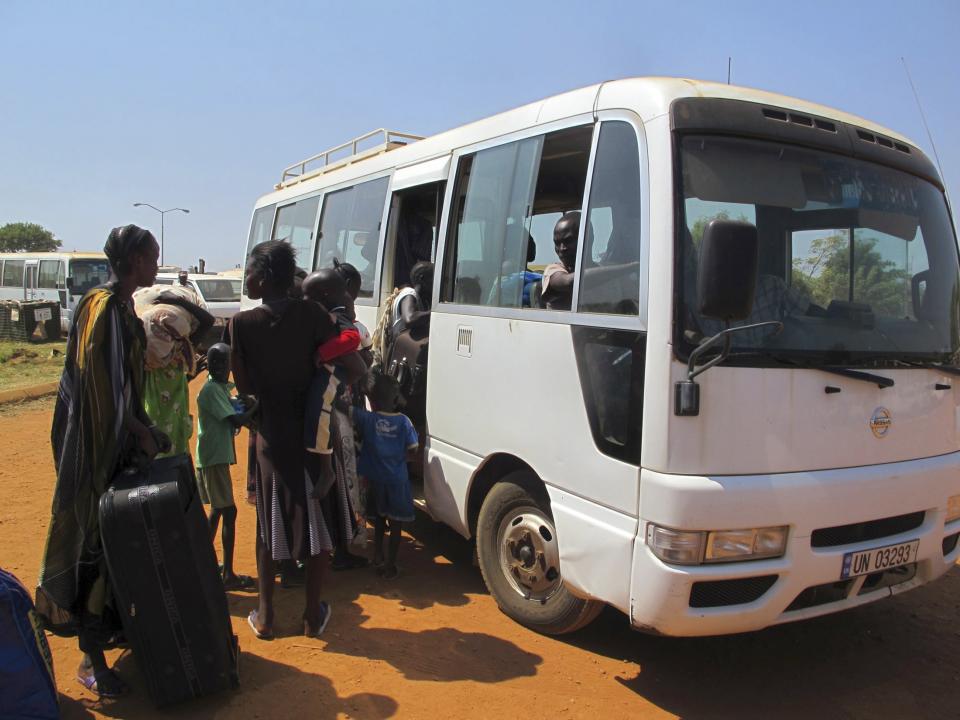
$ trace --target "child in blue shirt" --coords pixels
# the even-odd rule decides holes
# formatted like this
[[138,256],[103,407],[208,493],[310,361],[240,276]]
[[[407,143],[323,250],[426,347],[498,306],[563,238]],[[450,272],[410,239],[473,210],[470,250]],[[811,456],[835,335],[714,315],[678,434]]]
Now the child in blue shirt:
[[[372,516],[375,526],[374,564],[380,574],[388,580],[399,576],[396,560],[402,532],[402,525],[415,519],[413,501],[406,463],[412,460],[420,441],[410,419],[396,410],[400,394],[397,379],[379,373],[375,378],[369,395],[373,412],[357,406],[352,409],[355,426],[359,429],[363,442],[358,464],[358,474],[365,478],[369,484],[368,499],[368,515]],[[385,562],[383,543],[387,527],[391,529]]]

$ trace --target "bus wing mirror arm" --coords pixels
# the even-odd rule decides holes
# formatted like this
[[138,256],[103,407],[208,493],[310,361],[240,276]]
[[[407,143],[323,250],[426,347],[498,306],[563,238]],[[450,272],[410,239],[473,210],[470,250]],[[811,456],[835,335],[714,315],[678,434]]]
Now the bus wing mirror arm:
[[[700,388],[695,378],[707,370],[722,362],[728,357],[731,347],[731,334],[738,332],[763,327],[775,327],[778,334],[783,328],[783,323],[778,321],[769,321],[730,328],[728,320],[726,328],[713,336],[702,341],[690,354],[688,363],[687,380],[675,382],[675,416],[698,416],[700,409]],[[722,341],[724,346],[718,355],[697,368],[697,360],[711,347]]]

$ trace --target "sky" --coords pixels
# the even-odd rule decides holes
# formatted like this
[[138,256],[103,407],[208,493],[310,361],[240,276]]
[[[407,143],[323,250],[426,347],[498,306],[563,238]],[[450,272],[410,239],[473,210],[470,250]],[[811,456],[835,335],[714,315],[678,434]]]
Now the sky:
[[732,82],[811,100],[863,116],[910,137],[933,158],[931,147],[900,58],[906,57],[943,167],[948,194],[960,193],[960,51],[960,3],[950,0],[791,3],[662,1],[444,2],[209,2],[79,2],[0,0],[0,224],[39,222],[72,250],[99,250],[112,226],[135,222],[160,234],[159,214],[134,202],[190,209],[165,215],[165,262],[188,267],[203,257],[214,271],[240,264],[254,201],[273,188],[285,166],[379,126],[426,136],[554,94],[600,81],[630,76],[663,75],[726,81],[727,57],[732,57]]

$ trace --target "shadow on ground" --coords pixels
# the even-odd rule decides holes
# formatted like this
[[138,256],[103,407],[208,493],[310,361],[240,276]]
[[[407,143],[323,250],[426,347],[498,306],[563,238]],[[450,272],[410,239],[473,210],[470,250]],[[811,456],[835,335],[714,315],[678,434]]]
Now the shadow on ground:
[[456,681],[467,680],[484,683],[497,683],[516,678],[534,676],[543,660],[539,655],[525,651],[510,641],[484,633],[466,632],[449,627],[412,631],[393,628],[366,627],[365,623],[370,619],[356,603],[340,608],[338,632],[325,637],[325,651],[387,662],[410,680]]
[[61,709],[64,720],[93,717],[91,710],[112,718],[178,718],[269,718],[279,716],[310,718],[314,720],[333,720],[344,715],[359,719],[378,720],[392,717],[398,712],[398,704],[392,697],[370,693],[359,693],[342,697],[337,694],[330,680],[322,675],[304,672],[298,668],[245,652],[241,656],[241,688],[160,709],[153,708],[132,654],[124,653],[115,667],[130,682],[133,691],[129,696],[113,701],[77,700],[61,695]]
[[826,617],[783,625],[744,635],[703,638],[666,638],[626,632],[629,623],[624,615],[608,607],[593,625],[566,638],[567,642],[593,653],[640,664],[639,673],[632,669],[616,677],[616,681],[666,711],[684,718],[924,718],[959,717],[960,689],[960,569],[955,568],[937,583],[877,603]]

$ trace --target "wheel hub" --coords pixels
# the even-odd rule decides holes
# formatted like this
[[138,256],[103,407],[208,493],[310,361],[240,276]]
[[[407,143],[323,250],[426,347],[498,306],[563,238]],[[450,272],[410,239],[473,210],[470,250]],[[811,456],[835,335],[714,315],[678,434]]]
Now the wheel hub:
[[511,586],[524,598],[544,602],[558,590],[561,584],[559,569],[559,552],[556,541],[556,535],[552,521],[539,508],[520,508],[504,518],[498,533],[501,567]]

